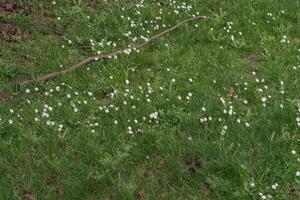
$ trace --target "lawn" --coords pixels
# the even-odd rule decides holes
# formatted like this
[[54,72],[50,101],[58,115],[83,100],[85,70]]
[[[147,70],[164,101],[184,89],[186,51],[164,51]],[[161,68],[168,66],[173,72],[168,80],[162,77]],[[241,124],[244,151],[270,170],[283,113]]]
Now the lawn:
[[[38,200],[42,199],[99,200],[145,199],[154,200],[254,200],[259,199],[300,200],[300,0],[88,0],[0,0],[0,199]],[[133,44],[139,44],[182,21],[198,15],[209,17],[183,24],[175,30],[147,44],[141,49],[123,53],[116,58],[96,61],[50,80],[30,83],[25,85],[20,83],[57,71],[62,71],[88,57],[122,50]]]

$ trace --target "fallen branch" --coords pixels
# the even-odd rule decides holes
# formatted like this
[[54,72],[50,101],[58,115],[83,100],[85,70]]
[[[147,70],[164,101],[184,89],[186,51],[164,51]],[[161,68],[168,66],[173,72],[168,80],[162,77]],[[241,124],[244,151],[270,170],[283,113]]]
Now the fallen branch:
[[63,75],[76,70],[82,66],[86,65],[92,62],[102,60],[111,59],[115,57],[120,54],[127,53],[125,52],[130,52],[132,49],[135,50],[139,49],[143,47],[149,43],[157,39],[162,37],[168,33],[173,31],[179,27],[180,26],[191,21],[199,19],[205,19],[208,17],[204,16],[195,16],[195,17],[181,21],[174,26],[150,38],[145,40],[143,43],[131,46],[131,45],[127,48],[122,51],[118,51],[111,53],[107,54],[103,54],[89,57],[74,65],[64,70],[50,73],[39,77],[35,79],[22,81],[20,84],[24,86],[30,84],[30,83],[46,81],[46,80],[53,79],[61,75]]

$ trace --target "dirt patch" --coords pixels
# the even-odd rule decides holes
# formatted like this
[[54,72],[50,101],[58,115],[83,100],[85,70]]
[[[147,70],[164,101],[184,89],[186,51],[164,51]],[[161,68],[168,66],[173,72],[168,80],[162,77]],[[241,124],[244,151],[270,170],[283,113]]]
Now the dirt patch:
[[252,63],[258,63],[262,61],[262,60],[259,56],[255,55],[250,55],[248,56],[242,56],[241,59]]
[[53,22],[51,18],[42,16],[41,16],[38,18],[34,19],[31,23],[31,27],[32,27],[30,31],[31,32],[37,31],[41,33],[42,34],[47,35],[54,34],[52,35],[62,36],[65,34],[62,30],[58,30],[62,28],[60,28]]
[[[28,15],[32,13],[32,8],[28,6],[27,6],[20,0],[0,0],[0,17],[3,16],[8,16],[16,14],[21,14]],[[21,30],[19,26],[13,23],[0,20],[0,42],[5,42],[3,41],[10,42],[14,42],[22,39],[26,37],[26,34]]]
[[16,13],[28,15],[32,13],[32,8],[28,6],[25,6],[24,3],[14,0],[0,0],[0,16],[3,15],[9,15],[16,14]]
[[286,185],[284,188],[285,193],[286,193],[291,196],[298,197],[300,197],[300,193],[299,190],[296,190],[298,189],[290,185]]
[[35,196],[28,190],[23,186],[20,186],[20,188],[22,195],[22,199],[25,200],[36,200]]
[[66,27],[65,26],[60,26],[54,23],[53,19],[54,17],[46,6],[41,3],[41,4],[38,5],[38,17],[34,18],[31,22],[31,28],[32,26],[31,32],[37,31],[45,35],[56,34],[54,35],[62,36],[65,34],[64,31]]
[[21,30],[18,26],[12,23],[5,22],[1,22],[0,20],[0,41],[7,41],[9,42],[14,41],[18,41],[24,39],[26,36],[27,35],[23,32]]

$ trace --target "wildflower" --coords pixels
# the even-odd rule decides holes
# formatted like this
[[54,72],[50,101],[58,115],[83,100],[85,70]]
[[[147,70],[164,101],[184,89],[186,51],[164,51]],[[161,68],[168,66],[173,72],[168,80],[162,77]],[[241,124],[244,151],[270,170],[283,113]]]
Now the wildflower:
[[158,120],[156,119],[158,119],[158,113],[156,112],[150,114],[150,119]]
[[261,100],[264,104],[267,100],[267,98],[266,97],[262,97]]
[[271,186],[273,190],[276,190],[278,186],[278,184],[276,183]]

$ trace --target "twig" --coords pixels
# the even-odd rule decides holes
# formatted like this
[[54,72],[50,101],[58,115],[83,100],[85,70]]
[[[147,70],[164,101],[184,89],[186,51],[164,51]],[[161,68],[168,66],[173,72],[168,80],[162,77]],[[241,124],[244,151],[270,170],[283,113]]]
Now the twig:
[[120,54],[122,54],[127,51],[131,51],[132,49],[136,50],[141,48],[145,46],[149,43],[157,39],[162,37],[168,33],[173,31],[179,27],[180,26],[191,21],[199,19],[205,19],[208,17],[204,16],[195,16],[195,17],[181,21],[174,26],[156,35],[155,35],[148,39],[144,42],[140,44],[130,46],[122,51],[118,51],[111,53],[107,54],[103,54],[89,57],[74,65],[64,70],[50,73],[39,77],[35,79],[22,81],[20,84],[24,86],[35,82],[41,82],[58,77],[58,76],[66,74],[76,70],[82,66],[86,65],[92,62],[102,60],[111,59]]

